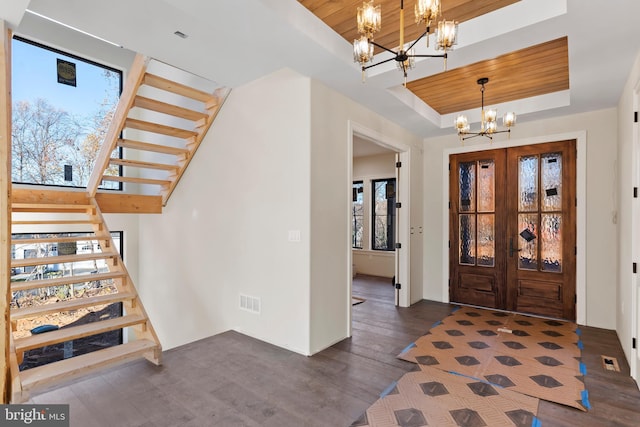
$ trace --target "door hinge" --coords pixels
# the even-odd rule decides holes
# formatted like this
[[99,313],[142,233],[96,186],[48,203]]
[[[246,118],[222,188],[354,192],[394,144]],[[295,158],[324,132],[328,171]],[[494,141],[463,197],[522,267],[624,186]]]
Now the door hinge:
[[632,265],[632,270],[634,274],[637,273],[637,264],[635,261]]
[[575,246],[574,249],[574,255],[577,255],[577,246]]
[[638,187],[634,187],[633,190],[633,198],[638,198]]
[[577,304],[577,296],[578,295],[574,294],[574,304]]
[[401,168],[402,164],[402,162],[398,161],[397,163],[396,161],[395,167],[397,168]]
[[448,247],[450,250],[451,246],[451,242],[449,239],[448,243]]
[[451,209],[451,201],[449,201],[448,204],[448,208]]
[[401,243],[396,243],[395,246],[396,249],[401,249],[402,247]]
[[395,285],[395,289],[396,289],[400,290],[402,287],[403,286],[399,283],[396,283]]
[[635,349],[636,349],[636,338],[634,338],[636,337],[632,338],[632,348]]
[[396,202],[396,206],[394,207],[398,208],[401,208],[402,206],[401,202]]
[[638,113],[636,110],[634,113],[634,123],[638,123]]

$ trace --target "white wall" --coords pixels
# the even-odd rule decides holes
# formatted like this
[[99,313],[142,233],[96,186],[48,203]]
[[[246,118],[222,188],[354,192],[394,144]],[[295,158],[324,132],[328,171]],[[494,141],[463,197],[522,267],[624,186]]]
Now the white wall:
[[396,176],[395,161],[395,152],[353,158],[353,181],[363,181],[364,186],[363,197],[364,216],[363,237],[363,249],[352,249],[353,262],[356,273],[391,278],[395,275],[395,259],[394,252],[378,251],[371,250],[371,226],[372,216],[371,207],[372,203],[371,186],[372,180],[379,179],[392,178]]
[[[308,354],[309,317],[309,216],[309,159],[310,97],[309,80],[289,71],[281,71],[232,91],[161,216],[146,216],[141,222],[140,291],[164,347],[169,348],[232,329],[303,354]],[[259,315],[239,309],[239,293],[261,298],[261,311]],[[288,242],[288,230],[300,230],[301,243]]]
[[[349,255],[351,249],[350,240],[351,172],[350,123],[356,123],[385,138],[406,146],[408,151],[413,146],[412,156],[419,155],[420,140],[412,134],[316,81],[312,81],[311,140],[311,322],[310,348],[312,354],[348,336],[349,329],[350,296]],[[411,186],[420,186],[420,182],[415,180],[415,175],[412,170]],[[421,199],[411,202],[421,203]]]
[[[617,248],[616,237],[616,225],[613,221],[615,207],[616,178],[616,161],[617,119],[616,108],[533,122],[519,123],[512,131],[511,138],[515,140],[572,132],[587,131],[586,153],[587,185],[586,216],[586,325],[614,329],[616,325],[616,280],[617,276],[616,259]],[[452,130],[453,135],[425,140],[424,165],[424,243],[425,253],[424,298],[439,301],[447,300],[449,295],[444,295],[442,283],[449,271],[443,271],[442,213],[444,200],[443,193],[443,150],[459,146],[460,142]],[[480,141],[474,144],[486,144],[488,150],[491,144]]]
[[633,300],[638,298],[635,291],[637,276],[632,273],[632,263],[640,261],[638,257],[639,244],[638,235],[640,228],[638,217],[632,217],[634,206],[636,215],[639,211],[639,200],[633,198],[633,187],[638,187],[640,183],[638,179],[638,157],[640,153],[637,139],[638,125],[633,123],[633,113],[638,110],[637,100],[634,94],[640,83],[640,56],[638,56],[622,94],[618,107],[618,144],[617,148],[618,162],[617,174],[618,186],[618,265],[618,292],[616,304],[617,322],[617,331],[623,348],[632,368],[632,375],[637,377],[639,373],[637,363],[634,359],[636,355],[632,348],[632,339],[637,332],[636,320],[633,315],[632,308]]

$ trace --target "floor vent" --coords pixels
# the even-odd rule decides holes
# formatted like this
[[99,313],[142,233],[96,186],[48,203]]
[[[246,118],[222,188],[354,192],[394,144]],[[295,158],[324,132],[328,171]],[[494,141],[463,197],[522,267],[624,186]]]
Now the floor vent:
[[620,370],[618,362],[616,358],[603,355],[601,355],[603,367],[606,371],[620,372]]
[[248,311],[256,314],[260,313],[261,306],[261,302],[260,298],[250,296],[242,294],[240,294],[240,309]]

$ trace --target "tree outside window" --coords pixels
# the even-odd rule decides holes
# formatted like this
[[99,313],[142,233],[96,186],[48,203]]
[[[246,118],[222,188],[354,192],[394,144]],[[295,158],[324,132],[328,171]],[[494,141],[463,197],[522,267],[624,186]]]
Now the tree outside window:
[[372,211],[372,249],[376,250],[395,251],[395,205],[396,181],[394,177],[386,179],[372,180],[372,187],[373,202]]
[[[63,186],[86,187],[97,154],[106,134],[119,99],[122,85],[122,72],[36,43],[16,36],[12,42],[12,95],[14,100],[12,112],[12,181],[16,183],[40,184]],[[61,78],[60,62],[70,65],[73,71],[69,79]],[[103,188],[118,189],[121,185],[116,182],[106,182]],[[113,168],[106,173],[120,175],[120,169]]]

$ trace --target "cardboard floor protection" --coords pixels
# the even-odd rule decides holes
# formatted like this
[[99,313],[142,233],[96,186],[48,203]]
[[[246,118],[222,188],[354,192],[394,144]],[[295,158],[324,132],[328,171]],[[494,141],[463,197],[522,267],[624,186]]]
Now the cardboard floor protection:
[[475,378],[527,395],[577,408],[584,411],[589,409],[588,395],[584,385],[585,368],[581,361],[581,343],[576,323],[468,307],[461,307],[437,324],[426,334],[402,352],[398,357],[422,365]]
[[528,427],[540,425],[536,417],[539,401],[538,399],[473,379],[453,374],[426,366],[421,366],[421,370],[407,373],[397,383],[392,385],[381,398],[372,405],[351,427],[376,427],[399,426],[407,427],[430,426],[446,427],[451,426],[487,426],[496,427],[509,426]]

